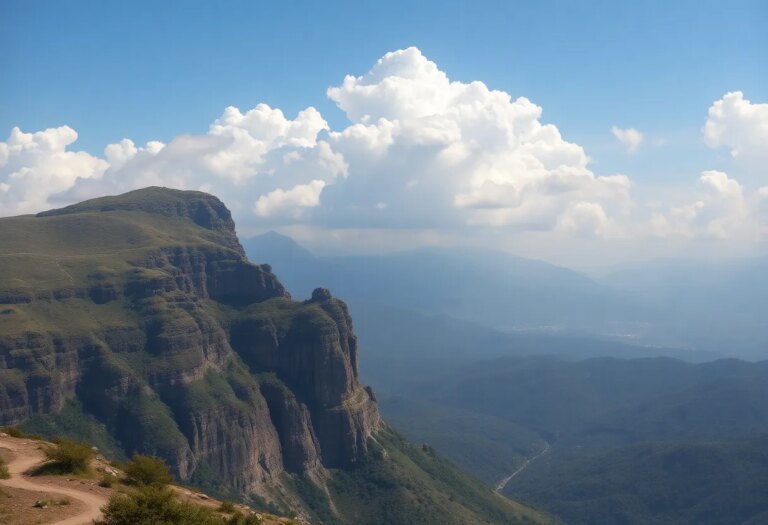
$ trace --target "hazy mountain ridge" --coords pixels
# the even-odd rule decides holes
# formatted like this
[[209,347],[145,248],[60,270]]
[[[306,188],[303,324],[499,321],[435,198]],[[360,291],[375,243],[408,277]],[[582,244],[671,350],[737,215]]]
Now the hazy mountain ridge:
[[266,257],[280,274],[289,290],[302,294],[311,288],[313,282],[331,288],[353,305],[365,303],[407,308],[424,313],[449,315],[491,327],[508,329],[521,328],[549,330],[584,330],[589,332],[612,333],[638,329],[638,322],[656,317],[655,310],[639,301],[620,296],[611,289],[579,273],[543,262],[491,251],[481,252],[456,249],[427,248],[406,252],[376,255],[316,257],[289,238],[272,231],[243,241],[246,252],[253,261],[257,262]]

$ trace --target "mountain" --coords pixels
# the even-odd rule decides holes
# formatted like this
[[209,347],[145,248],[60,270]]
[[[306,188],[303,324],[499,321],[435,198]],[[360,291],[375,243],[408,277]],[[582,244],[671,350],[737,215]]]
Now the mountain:
[[753,432],[768,432],[768,362],[753,363],[731,359],[695,364],[668,358],[625,359],[603,358],[569,361],[553,357],[530,357],[491,360],[460,368],[423,381],[420,385],[402,394],[501,418],[540,432],[548,439],[568,442],[578,445],[601,443],[616,444],[653,439],[676,440],[725,438]]
[[715,262],[678,260],[656,261],[618,269],[599,277],[599,281],[617,290],[660,304],[664,304],[672,315],[659,319],[657,330],[673,341],[684,339],[697,348],[758,360],[767,358],[765,350],[768,345],[768,328],[764,320],[764,313],[768,308],[768,280],[765,270],[768,265],[768,257],[750,258]]
[[306,294],[315,286],[327,287],[344,297],[352,307],[374,304],[391,307],[404,307],[426,314],[441,314],[504,330],[517,329],[553,331],[578,331],[625,334],[643,330],[644,324],[659,314],[654,309],[576,272],[540,261],[513,256],[502,252],[428,248],[406,252],[380,255],[316,257],[289,238],[270,232],[244,241],[244,247],[250,259],[256,262],[269,261],[293,293]]
[[381,420],[373,390],[362,386],[358,377],[358,345],[347,306],[324,288],[315,288],[308,300],[294,301],[268,265],[247,262],[228,209],[216,198],[203,193],[149,188],[114,197],[106,197],[35,215],[0,219],[0,425],[20,424],[76,437],[95,436],[108,448],[126,456],[139,452],[164,457],[177,479],[255,502],[306,515],[317,523],[493,523],[548,522],[548,518],[497,495],[426,448],[408,445]]

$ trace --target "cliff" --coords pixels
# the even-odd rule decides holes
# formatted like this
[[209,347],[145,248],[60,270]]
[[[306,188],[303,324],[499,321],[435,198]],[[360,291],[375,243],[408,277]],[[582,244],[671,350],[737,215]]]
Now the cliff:
[[0,219],[0,423],[62,428],[69,434],[105,435],[105,442],[121,455],[152,454],[165,458],[179,479],[324,518],[330,522],[345,522],[345,499],[339,491],[338,472],[361,472],[388,455],[379,442],[391,433],[380,420],[374,394],[359,382],[357,341],[346,305],[327,290],[317,289],[307,301],[294,301],[268,266],[249,263],[237,238],[230,213],[217,198],[203,193],[150,188],[115,197],[107,197],[31,216]]

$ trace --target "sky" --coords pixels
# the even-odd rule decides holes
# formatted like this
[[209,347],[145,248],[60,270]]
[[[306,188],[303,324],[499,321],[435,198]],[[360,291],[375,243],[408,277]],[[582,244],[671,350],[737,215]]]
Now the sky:
[[237,2],[0,1],[0,216],[32,213],[88,198],[153,185],[213,192],[233,210],[241,236],[276,229],[329,253],[385,251],[428,245],[493,247],[574,267],[646,258],[746,256],[765,252],[768,217],[768,2],[753,2]]

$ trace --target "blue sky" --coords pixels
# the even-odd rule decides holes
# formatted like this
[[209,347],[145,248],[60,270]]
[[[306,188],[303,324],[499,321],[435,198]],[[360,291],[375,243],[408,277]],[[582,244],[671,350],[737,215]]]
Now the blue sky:
[[[0,44],[4,49],[0,79],[0,141],[17,125],[26,133],[66,125],[78,131],[78,141],[69,148],[100,155],[105,146],[127,137],[139,145],[153,139],[167,143],[182,133],[204,134],[226,106],[235,105],[244,112],[262,102],[283,110],[289,119],[308,106],[316,107],[333,130],[341,130],[351,122],[326,94],[327,87],[340,85],[345,75],[364,75],[384,53],[414,46],[452,79],[466,83],[479,79],[490,88],[526,97],[544,109],[541,122],[555,124],[566,140],[584,147],[595,175],[626,174],[656,190],[658,184],[684,185],[704,170],[730,170],[729,151],[705,146],[701,133],[710,106],[728,92],[741,91],[752,103],[768,103],[768,2],[737,2],[425,2],[150,2],[1,0],[0,5]],[[630,156],[610,132],[613,125],[641,130],[645,144],[638,153]]]

